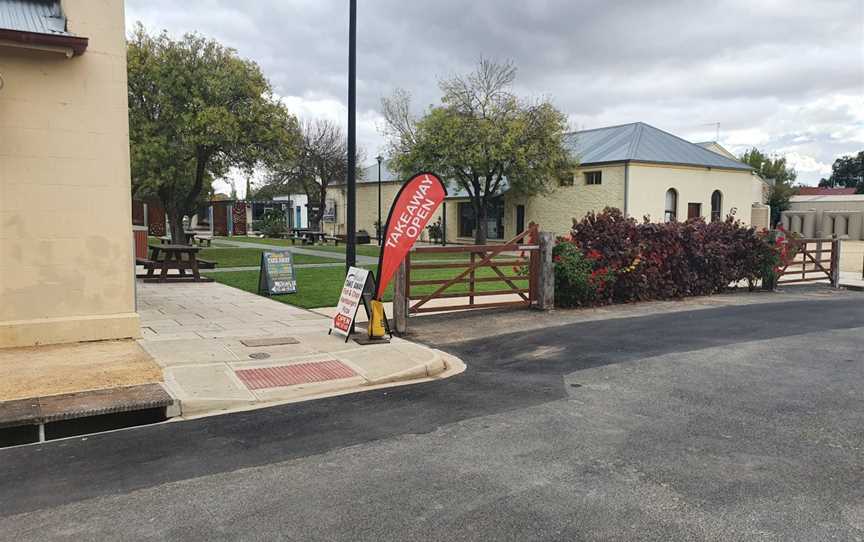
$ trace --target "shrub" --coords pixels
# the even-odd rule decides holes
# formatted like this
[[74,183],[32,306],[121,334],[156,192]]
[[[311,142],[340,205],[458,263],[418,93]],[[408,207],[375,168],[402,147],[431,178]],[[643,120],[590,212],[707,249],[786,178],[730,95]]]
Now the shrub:
[[261,219],[258,229],[265,237],[277,237],[287,230],[286,220],[284,212],[280,209],[266,209]]
[[559,240],[553,250],[553,256],[555,276],[555,305],[562,307],[571,307],[580,306],[592,303],[596,296],[595,286],[589,281],[593,268],[592,262],[585,257],[582,252],[575,244]]
[[646,219],[641,223],[626,217],[617,209],[606,208],[602,213],[590,213],[580,221],[574,220],[570,238],[559,240],[556,252],[556,301],[560,300],[560,307],[673,298],[718,293],[744,280],[752,289],[767,269],[775,269],[780,248],[764,235],[732,218],[706,224],[701,218],[685,222],[651,223]]

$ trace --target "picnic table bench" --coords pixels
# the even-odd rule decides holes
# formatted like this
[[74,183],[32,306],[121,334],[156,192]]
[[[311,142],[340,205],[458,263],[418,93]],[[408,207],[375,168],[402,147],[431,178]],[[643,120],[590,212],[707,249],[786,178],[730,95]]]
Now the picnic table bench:
[[287,238],[291,240],[294,245],[297,241],[301,241],[304,244],[314,244],[317,242],[324,242],[329,236],[324,232],[312,231],[299,229],[295,229]]
[[[144,266],[147,272],[144,278],[145,282],[213,282],[211,278],[201,276],[199,272],[200,267],[210,268],[215,267],[215,263],[207,261],[199,261],[196,256],[201,247],[189,245],[163,244],[151,244],[149,259],[137,259],[136,263]],[[169,269],[177,269],[179,275],[168,275]],[[156,270],[161,271],[157,278],[155,274]],[[190,276],[186,274],[187,270],[192,272]]]
[[[193,240],[195,239],[196,233],[192,231],[184,231],[185,241],[187,244],[191,245]],[[166,245],[172,243],[172,239],[170,235],[166,235],[159,238],[161,244]]]
[[197,243],[199,247],[205,246],[209,247],[212,246],[212,239],[213,239],[212,235],[206,234],[195,234],[193,240]]

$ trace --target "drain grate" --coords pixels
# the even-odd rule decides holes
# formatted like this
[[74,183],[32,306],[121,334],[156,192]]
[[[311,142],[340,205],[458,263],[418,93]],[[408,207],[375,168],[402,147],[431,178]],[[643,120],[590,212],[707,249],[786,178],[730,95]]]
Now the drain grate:
[[241,369],[235,371],[239,379],[251,390],[290,386],[299,384],[341,379],[353,377],[357,374],[348,366],[336,360],[325,360],[327,361],[300,363],[290,365],[248,369]]

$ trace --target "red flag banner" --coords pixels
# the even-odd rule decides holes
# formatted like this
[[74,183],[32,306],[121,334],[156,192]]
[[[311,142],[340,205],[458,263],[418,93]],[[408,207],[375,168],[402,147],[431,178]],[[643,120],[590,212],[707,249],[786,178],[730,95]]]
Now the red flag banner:
[[389,214],[384,231],[383,245],[380,250],[376,299],[380,300],[389,282],[408,252],[412,247],[446,196],[446,189],[440,178],[432,173],[424,172],[414,176],[403,185],[396,197]]

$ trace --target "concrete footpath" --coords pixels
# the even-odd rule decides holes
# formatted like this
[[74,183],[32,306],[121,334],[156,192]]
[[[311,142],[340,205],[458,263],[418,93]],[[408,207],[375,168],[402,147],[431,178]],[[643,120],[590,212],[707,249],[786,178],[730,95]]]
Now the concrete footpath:
[[363,346],[335,335],[328,335],[329,319],[321,315],[217,283],[182,283],[148,284],[137,281],[138,311],[141,317],[143,338],[138,342],[163,368],[166,386],[179,403],[179,414],[185,417],[204,415],[361,391],[375,388],[440,379],[462,372],[465,366],[460,360],[441,351],[395,338],[388,344]]

